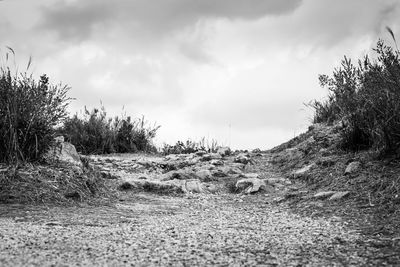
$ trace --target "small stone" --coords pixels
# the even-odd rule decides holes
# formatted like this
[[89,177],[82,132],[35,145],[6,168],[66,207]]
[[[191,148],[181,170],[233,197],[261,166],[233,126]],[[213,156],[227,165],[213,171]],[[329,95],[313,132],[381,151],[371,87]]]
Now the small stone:
[[323,192],[320,192],[316,193],[313,197],[316,199],[325,199],[329,197],[330,197],[336,193],[335,191],[327,191]]
[[307,175],[314,166],[314,164],[309,164],[311,165],[308,165],[304,167],[293,172],[292,175],[293,178],[301,178],[307,176]]
[[330,197],[329,200],[332,201],[339,200],[349,195],[351,193],[348,191],[344,191],[342,192],[337,192]]
[[82,200],[81,199],[81,195],[76,191],[70,191],[72,192],[68,192],[64,194],[65,198],[72,199],[76,201]]
[[349,163],[345,170],[345,175],[348,174],[352,174],[356,172],[360,169],[361,165],[361,163],[357,161],[355,161],[350,163]]
[[210,164],[217,166],[221,166],[224,165],[224,161],[216,159],[214,159],[210,161]]

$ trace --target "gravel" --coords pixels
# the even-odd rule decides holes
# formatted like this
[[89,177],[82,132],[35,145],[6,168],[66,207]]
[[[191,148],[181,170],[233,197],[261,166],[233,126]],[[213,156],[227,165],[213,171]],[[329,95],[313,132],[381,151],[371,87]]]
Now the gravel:
[[373,254],[372,248],[362,245],[362,237],[337,216],[330,219],[305,217],[292,213],[285,204],[275,204],[263,195],[253,195],[247,196],[227,194],[220,195],[190,194],[183,197],[130,193],[124,201],[112,206],[55,207],[10,205],[0,205],[0,266],[211,266],[345,266],[352,265],[361,266],[372,265],[367,255]]

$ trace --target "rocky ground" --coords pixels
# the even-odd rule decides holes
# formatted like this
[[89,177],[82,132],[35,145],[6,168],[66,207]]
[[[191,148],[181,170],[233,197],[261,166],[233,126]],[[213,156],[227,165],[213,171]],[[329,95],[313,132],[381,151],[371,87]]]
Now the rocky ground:
[[[293,178],[301,165],[293,167],[289,175],[281,175],[276,167],[277,155],[258,151],[251,153],[235,153],[222,149],[216,153],[200,153],[185,155],[171,155],[166,157],[143,155],[92,156],[86,159],[108,182],[109,186],[117,190],[117,200],[106,205],[92,205],[84,204],[69,206],[0,204],[0,266],[211,266],[395,266],[400,264],[398,240],[394,237],[389,240],[382,238],[372,239],[362,231],[362,224],[343,214],[303,212],[295,208],[290,200],[299,197],[320,211],[331,205],[338,206],[351,192],[336,190],[313,190],[307,187],[304,182]],[[296,156],[296,151],[285,148],[279,157]],[[304,177],[308,170],[296,174]]]

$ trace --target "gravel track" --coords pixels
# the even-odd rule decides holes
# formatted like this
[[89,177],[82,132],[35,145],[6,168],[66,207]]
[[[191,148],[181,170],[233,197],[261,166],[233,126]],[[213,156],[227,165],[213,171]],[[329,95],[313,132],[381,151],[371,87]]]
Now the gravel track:
[[195,266],[324,266],[373,265],[362,255],[371,255],[370,249],[361,245],[361,236],[347,227],[346,223],[337,218],[330,219],[302,217],[293,213],[283,204],[273,204],[263,195],[250,196],[230,195],[208,195],[200,194],[178,197],[149,194],[130,194],[125,201],[112,206],[102,207],[51,207],[8,205],[0,205],[0,266]]

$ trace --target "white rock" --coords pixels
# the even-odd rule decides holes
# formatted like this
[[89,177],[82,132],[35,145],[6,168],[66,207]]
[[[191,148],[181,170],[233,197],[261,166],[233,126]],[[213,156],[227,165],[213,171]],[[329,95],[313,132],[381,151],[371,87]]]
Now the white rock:
[[361,163],[357,161],[356,161],[349,163],[345,170],[345,174],[351,174],[356,172],[360,169],[361,165]]
[[297,170],[292,173],[293,178],[298,178],[306,176],[314,166],[315,165],[314,163],[309,165],[303,167],[303,168]]
[[259,191],[266,186],[264,181],[260,179],[256,178],[247,178],[237,181],[236,186],[237,189],[242,189],[247,194],[254,193]]
[[313,197],[317,199],[324,199],[332,196],[337,192],[333,191],[326,191],[324,192],[320,192],[316,193]]
[[342,192],[337,192],[330,197],[329,200],[333,201],[335,200],[339,200],[349,195],[351,193],[348,191],[340,191]]
[[57,142],[56,142],[54,146],[50,147],[49,151],[46,153],[45,158],[49,160],[57,160],[63,162],[69,163],[81,167],[82,165],[79,154],[77,152],[75,146],[70,143],[66,142],[59,142],[63,139],[59,138]]

